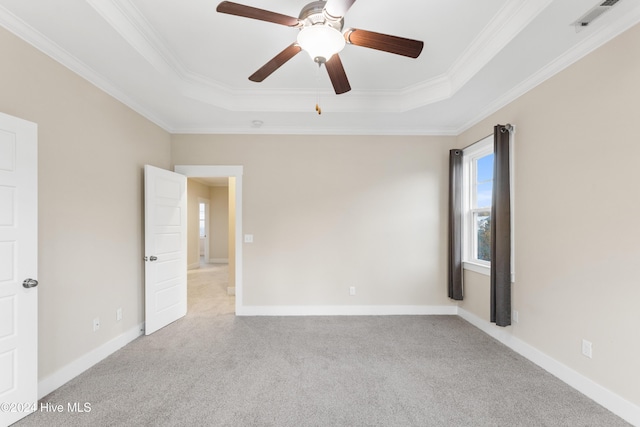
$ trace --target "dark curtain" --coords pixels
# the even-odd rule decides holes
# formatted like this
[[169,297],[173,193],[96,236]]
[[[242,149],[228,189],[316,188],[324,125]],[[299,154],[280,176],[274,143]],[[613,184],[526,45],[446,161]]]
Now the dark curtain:
[[462,199],[463,159],[462,150],[458,149],[452,149],[450,153],[449,188],[449,250],[448,283],[448,297],[457,300],[463,300],[463,290],[462,243]]
[[491,302],[491,321],[498,326],[506,326],[511,325],[511,233],[509,144],[511,126],[496,125],[494,129],[494,164],[491,215],[491,286],[490,290]]

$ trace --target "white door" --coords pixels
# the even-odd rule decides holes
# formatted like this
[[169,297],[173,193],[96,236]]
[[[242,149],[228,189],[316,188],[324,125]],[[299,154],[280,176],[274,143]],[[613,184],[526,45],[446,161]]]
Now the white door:
[[185,315],[187,311],[187,254],[186,177],[182,175],[145,164],[145,334],[148,335]]
[[37,408],[37,287],[37,190],[37,125],[29,122],[0,113],[0,406],[0,425],[12,424]]

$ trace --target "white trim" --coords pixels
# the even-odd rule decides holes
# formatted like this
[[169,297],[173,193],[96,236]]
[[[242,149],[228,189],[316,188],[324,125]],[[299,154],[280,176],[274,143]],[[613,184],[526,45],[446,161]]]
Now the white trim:
[[[414,127],[415,128],[404,127],[401,129],[397,128],[383,129],[370,126],[354,127],[356,126],[341,127],[335,126],[322,128],[316,127],[302,127],[285,125],[281,126],[271,126],[265,125],[264,127],[255,129],[249,128],[245,125],[229,126],[184,127],[182,126],[174,127],[167,130],[171,134],[215,134],[230,135],[228,134],[241,135],[333,135],[344,136],[348,135],[367,136],[378,136],[382,135],[397,136],[457,136],[460,134],[455,128],[441,127],[434,127],[426,129]],[[308,96],[314,97],[318,94]],[[328,97],[323,99],[333,99]]]
[[512,128],[510,132],[509,145],[509,164],[510,196],[510,232],[511,236],[510,245],[511,264],[510,268],[511,272],[511,284],[515,283],[515,260],[516,254],[515,247],[516,235],[515,220],[516,216],[515,207],[515,200],[516,194],[515,190],[516,186],[515,179],[515,143],[516,125],[511,123]]
[[[285,316],[354,315],[457,315],[479,329],[550,373],[631,424],[640,426],[640,407],[616,394],[516,337],[507,329],[495,326],[472,313],[455,305],[449,306],[242,306],[236,315],[251,316]],[[79,358],[38,382],[38,400],[44,397],[142,335],[144,330],[144,324],[140,324]]]
[[[192,71],[176,56],[147,21],[131,0],[88,0],[89,5],[135,50],[160,74],[168,77],[176,86],[181,88],[182,95],[219,108],[234,111],[306,112],[308,108],[308,98],[314,94],[306,90],[235,90],[219,82]],[[454,95],[524,29],[536,17],[551,4],[552,0],[512,0],[502,7],[488,24],[455,62],[447,72],[397,91],[353,91],[348,98],[337,100],[330,96],[331,90],[326,91],[325,108],[335,112],[380,112],[395,113],[404,112],[450,98]]]
[[233,165],[175,165],[174,171],[188,177],[231,177],[235,178],[235,199],[236,203],[235,210],[235,288],[236,290],[235,307],[236,315],[243,311],[243,300],[242,296],[243,284],[243,265],[242,250],[243,246],[242,233],[242,188],[243,166]]
[[488,276],[490,276],[490,266],[487,266],[467,261],[463,261],[463,268],[466,270],[474,271],[474,272]]
[[537,17],[551,4],[553,0],[539,0],[535,1],[508,1],[478,35],[455,62],[446,74],[452,87],[451,92],[451,97],[474,77],[511,42]]
[[458,310],[457,305],[445,306],[435,306],[387,305],[376,306],[370,305],[340,305],[306,306],[243,306],[241,311],[236,312],[237,315],[246,316],[352,316],[365,315],[369,316],[390,315],[456,315]]
[[171,126],[159,116],[157,111],[148,108],[144,105],[140,104],[118,87],[118,85],[107,79],[38,31],[0,5],[0,25],[57,62],[88,81],[95,86],[129,107],[168,132]]
[[514,336],[509,329],[498,327],[459,307],[458,315],[465,320],[500,342],[550,373],[604,407],[633,425],[640,425],[640,407],[625,399],[544,353],[536,348]]
[[[640,7],[635,7],[620,18],[602,18],[589,28],[592,34],[529,78],[483,108],[466,123],[456,123],[451,127],[386,129],[358,128],[332,129],[301,127],[276,127],[253,130],[241,126],[215,127],[186,127],[160,116],[158,112],[138,103],[113,83],[4,8],[0,5],[0,24],[14,34],[170,133],[247,134],[352,135],[459,135],[588,54],[638,23],[640,19]],[[376,107],[382,111],[393,112],[404,111],[451,97],[478,71],[530,22],[549,6],[550,0],[509,2],[444,74],[405,89],[396,95],[353,91],[349,99],[326,97],[332,110],[337,112],[360,109],[365,104],[370,110]],[[307,111],[309,98],[316,95],[308,91],[235,91],[187,70],[159,40],[146,23],[141,21],[132,0],[110,0],[103,2],[89,0],[89,4],[143,57],[158,70],[165,73],[184,90],[184,95],[197,99],[205,97],[209,104],[223,104],[232,111],[239,104],[253,111],[260,106],[268,110]],[[378,94],[387,98],[384,102],[370,102]]]
[[[486,208],[478,209],[473,207],[475,204],[475,191],[472,190],[476,188],[475,176],[476,174],[475,165],[477,160],[493,153],[493,134],[490,135],[463,149],[463,201],[462,205],[463,213],[463,262],[472,263],[479,266],[484,264],[476,256],[476,237],[475,230],[474,212],[480,211],[485,212]],[[487,268],[490,268],[490,263],[487,263]],[[485,274],[481,269],[478,272]]]
[[483,120],[519,98],[542,83],[549,79],[629,29],[640,21],[640,7],[635,7],[631,12],[613,22],[602,19],[597,24],[598,28],[588,37],[551,62],[535,73],[489,104],[465,124],[461,125],[454,133],[460,135]]
[[38,400],[52,392],[112,354],[142,335],[144,330],[144,324],[140,324],[94,349],[39,381],[38,386]]
[[227,264],[229,263],[229,259],[227,258],[210,258],[208,261],[208,263],[213,264]]
[[200,264],[198,261],[197,263],[193,263],[188,265],[187,268],[189,270],[199,269],[200,268]]

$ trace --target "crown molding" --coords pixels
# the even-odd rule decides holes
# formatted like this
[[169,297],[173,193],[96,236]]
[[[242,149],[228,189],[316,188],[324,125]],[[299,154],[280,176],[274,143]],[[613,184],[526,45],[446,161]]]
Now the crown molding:
[[178,80],[186,79],[186,70],[169,50],[165,46],[157,33],[135,6],[130,1],[112,0],[86,0],[111,27],[147,61],[151,64],[154,69],[163,75]]
[[165,130],[169,128],[168,124],[158,117],[150,110],[136,102],[124,93],[116,86],[79,60],[0,5],[0,25],[7,29],[7,30],[34,47],[57,62],[132,109]]
[[592,33],[564,54],[554,60],[527,79],[487,105],[473,118],[458,128],[455,132],[459,135],[489,116],[514,101],[542,83],[560,72],[640,22],[640,3],[622,17],[612,21],[606,16],[590,25]]
[[498,13],[468,47],[453,65],[447,74],[451,82],[452,94],[458,91],[486,65],[536,17],[551,4],[554,0],[521,0],[519,1],[508,1]]
[[[162,120],[150,109],[136,102],[105,78],[0,5],[0,24],[15,35],[170,133],[256,134],[397,135],[459,135],[608,41],[640,22],[640,5],[634,5],[621,17],[609,19],[609,13],[585,30],[593,32],[572,49],[499,98],[488,104],[474,117],[458,127],[448,128],[425,128],[378,130],[367,128],[331,129],[282,127],[251,129],[243,127],[187,128],[170,124]],[[531,0],[520,0],[506,5],[458,59],[447,73],[397,92],[356,92],[336,97],[329,91],[321,94],[325,108],[338,112],[404,112],[451,97],[511,39],[549,4],[550,0],[535,5]],[[309,99],[315,99],[318,93],[307,91],[262,90],[258,91],[235,91],[185,69],[163,45],[154,31],[129,0],[87,0],[95,9],[97,3],[102,10],[101,16],[109,16],[107,22],[120,28],[119,32],[133,47],[157,69],[172,79],[184,96],[234,111],[306,112],[309,108]],[[505,26],[504,22],[510,15],[517,24]]]
[[[171,79],[183,96],[226,110],[240,112],[258,111],[277,112],[303,112],[308,110],[309,99],[316,97],[316,92],[285,90],[236,90],[188,70],[168,48],[154,29],[130,0],[87,0],[90,5],[145,59],[160,73]],[[333,112],[399,113],[408,111],[450,98],[508,44],[533,19],[554,0],[510,0],[498,13],[447,72],[398,91],[352,91],[339,97],[339,102],[326,101],[333,98],[333,92],[327,91],[320,94],[326,97],[324,102],[331,105]]]
[[273,126],[264,126],[264,127],[253,129],[246,127],[218,127],[176,128],[168,131],[173,134],[205,134],[228,135],[324,135],[347,136],[458,136],[457,129],[453,128],[430,128],[426,129],[422,128],[401,128],[373,129],[369,127],[352,127],[344,128],[333,126],[331,128],[321,127],[295,127]]

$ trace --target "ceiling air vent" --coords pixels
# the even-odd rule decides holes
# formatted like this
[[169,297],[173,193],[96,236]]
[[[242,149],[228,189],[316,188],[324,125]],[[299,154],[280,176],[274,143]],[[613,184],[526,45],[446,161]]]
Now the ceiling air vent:
[[603,14],[612,8],[620,0],[607,0],[596,6],[580,17],[577,21],[572,24],[578,27],[585,27],[589,25],[596,19]]

